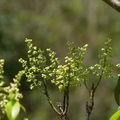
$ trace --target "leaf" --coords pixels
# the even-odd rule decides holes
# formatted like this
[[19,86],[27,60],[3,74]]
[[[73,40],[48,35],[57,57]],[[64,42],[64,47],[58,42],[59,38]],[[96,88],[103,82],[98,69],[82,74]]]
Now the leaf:
[[109,120],[118,120],[118,119],[120,116],[120,110],[119,110],[113,114]]
[[9,119],[10,120],[15,120],[17,117],[20,111],[20,103],[19,102],[15,100],[12,100],[8,102],[6,106],[6,112],[7,116]]
[[119,107],[120,105],[120,78],[119,76],[117,85],[114,91],[114,95],[116,102],[118,105]]

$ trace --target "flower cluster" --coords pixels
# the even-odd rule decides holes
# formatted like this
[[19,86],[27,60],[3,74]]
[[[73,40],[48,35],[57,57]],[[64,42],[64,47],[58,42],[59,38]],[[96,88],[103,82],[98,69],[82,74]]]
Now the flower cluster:
[[[84,66],[83,61],[85,57],[85,53],[88,46],[88,44],[87,44],[82,47],[75,47],[73,42],[68,42],[69,50],[68,56],[65,57],[65,64],[61,65],[60,60],[56,57],[56,53],[50,49],[46,49],[47,53],[48,51],[49,61],[44,55],[44,51],[43,51],[32,44],[32,40],[30,39],[26,39],[27,44],[28,48],[28,61],[22,60],[24,59],[19,59],[20,63],[21,62],[25,72],[26,77],[28,82],[31,82],[31,84],[30,88],[32,89],[35,87],[39,87],[43,85],[44,84],[46,84],[47,80],[49,80],[53,83],[58,86],[59,90],[63,90],[64,89],[68,86],[71,87],[76,86],[80,86],[81,84],[82,83],[88,80],[88,75],[91,71],[95,76],[101,77],[100,76],[104,78],[104,79],[108,79],[113,78],[111,66],[112,68],[113,64],[111,63],[113,55],[112,54],[112,49],[110,44],[111,40],[109,38],[108,40],[105,44],[104,48],[100,49],[102,50],[102,54],[98,56],[100,60],[99,63],[94,65],[87,68]],[[46,64],[48,63],[48,60],[50,63],[50,65]]]
[[111,43],[110,45],[111,41],[109,38],[107,42],[105,42],[105,44],[104,48],[100,49],[102,50],[102,54],[98,56],[100,60],[98,65],[97,63],[95,66],[95,67],[97,70],[93,73],[97,76],[103,76],[104,79],[109,79],[114,77],[112,73],[112,68],[114,65],[112,62],[113,55],[112,52]]
[[[118,68],[120,68],[120,63],[119,63],[115,66]],[[120,73],[118,75],[120,78]]]
[[4,59],[1,59],[0,62],[0,79],[3,79],[3,74],[4,72],[3,67],[4,63]]
[[25,42],[27,42],[28,50],[28,61],[26,61],[21,58],[20,57],[19,62],[23,63],[22,64],[23,69],[24,67],[25,74],[27,78],[27,82],[31,82],[30,88],[33,89],[35,87],[41,86],[43,83],[41,79],[42,78],[48,78],[48,74],[47,73],[49,70],[50,69],[46,67],[46,64],[47,60],[45,56],[43,55],[44,51],[43,52],[40,48],[39,50],[36,46],[33,46],[32,41],[33,40],[28,39],[27,38]]
[[[28,61],[22,60],[24,59],[19,59],[19,60],[24,68],[26,77],[28,82],[31,82],[31,89],[37,86],[37,87],[42,85],[46,80],[51,80],[51,82],[58,86],[59,89],[61,90],[67,86],[77,86],[81,85],[81,82],[83,82],[85,78],[85,75],[83,62],[85,55],[86,49],[88,45],[86,45],[82,47],[75,48],[72,42],[69,42],[67,43],[69,47],[70,52],[69,52],[68,56],[65,57],[65,64],[63,65],[60,64],[60,62],[56,56],[56,53],[50,49],[46,49],[48,53],[49,59],[49,61],[52,63],[49,65],[47,65],[47,60],[43,53],[45,52],[40,49],[39,49],[35,46],[33,46],[32,41],[33,40],[26,39],[27,44],[28,48]],[[39,76],[39,80],[38,78]]]
[[68,56],[65,57],[65,65],[58,65],[56,69],[53,70],[53,72],[54,72],[56,76],[55,75],[55,79],[52,80],[52,84],[53,82],[54,84],[59,86],[57,87],[61,90],[65,88],[65,87],[69,85],[71,87],[76,86],[80,86],[83,81],[85,80],[86,74],[85,76],[86,72],[84,70],[83,60],[84,60],[86,49],[88,46],[87,44],[82,47],[77,47],[79,48],[74,47],[74,43],[73,42],[69,42],[66,44],[68,44],[70,52],[69,51]]
[[101,49],[102,53],[103,54],[99,54],[98,57],[100,59],[98,64],[96,64],[87,68],[86,71],[88,73],[92,72],[93,74],[94,75],[101,78],[108,79],[113,78],[114,77],[112,73],[112,68],[114,65],[112,62],[113,55],[112,52],[111,43],[110,45],[111,41],[109,38],[107,42],[106,41],[104,47]]
[[3,87],[5,83],[2,81],[3,77],[4,69],[3,71],[4,61],[2,58],[0,61],[0,108],[1,107],[5,106],[6,102],[7,102],[6,98],[7,96],[2,93],[1,93],[3,90],[4,92]]

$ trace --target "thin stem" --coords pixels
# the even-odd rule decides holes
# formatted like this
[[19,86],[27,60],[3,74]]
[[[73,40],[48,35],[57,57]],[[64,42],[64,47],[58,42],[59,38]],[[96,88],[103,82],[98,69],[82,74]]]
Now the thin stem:
[[64,92],[63,103],[63,108],[64,114],[66,114],[68,110],[69,102],[69,85],[65,88]]
[[65,91],[65,98],[64,102],[65,100],[64,106],[65,106],[64,110],[64,114],[66,114],[68,110],[69,102],[69,87],[68,85]]
[[99,79],[95,87],[95,92],[102,78],[102,74],[99,78]]
[[65,110],[66,98],[66,90],[64,90],[63,103],[63,110]]
[[91,88],[90,95],[90,101],[88,102],[87,100],[86,105],[86,120],[89,120],[91,114],[93,109],[94,103],[94,96],[95,90],[94,85],[93,83]]
[[61,119],[65,120],[69,120],[68,116],[67,118],[67,113],[69,105],[69,92],[70,78],[70,65],[69,68],[68,74],[69,73],[67,84],[65,87],[64,91],[63,102],[63,110],[62,108],[63,112],[61,115]]
[[68,79],[68,83],[64,92],[64,93],[66,97],[64,98],[66,98],[65,103],[65,108],[64,113],[66,114],[68,110],[69,102],[69,91],[70,79],[70,65],[69,67],[69,72],[68,70],[69,75]]
[[45,92],[43,93],[46,95],[48,102],[54,111],[59,115],[61,115],[61,114],[56,108],[53,104],[48,92],[47,87],[47,86],[44,80],[42,80],[43,82]]
[[[94,104],[94,95],[97,88],[103,76],[103,69],[106,65],[106,56],[104,57],[104,61],[102,69],[101,74],[95,87],[93,83],[90,91],[90,102],[87,101],[86,104],[86,120],[89,120],[90,118],[90,116],[92,112]],[[85,81],[84,83],[85,85],[88,90],[88,87]],[[107,51],[108,50],[104,51],[107,52]]]
[[[102,68],[101,74],[97,83],[95,87],[95,92],[103,76],[103,70]],[[105,67],[106,63],[106,56],[105,56],[104,60],[103,69]],[[107,52],[107,51],[108,50],[104,51]]]

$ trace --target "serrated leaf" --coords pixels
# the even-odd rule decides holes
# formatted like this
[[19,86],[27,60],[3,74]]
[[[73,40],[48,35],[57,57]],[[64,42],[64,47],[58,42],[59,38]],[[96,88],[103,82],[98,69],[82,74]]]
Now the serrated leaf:
[[116,102],[118,105],[119,107],[120,105],[120,76],[118,79],[117,85],[114,91],[114,95]]
[[9,119],[10,120],[15,120],[17,117],[20,111],[20,103],[19,102],[15,100],[12,100],[8,102],[6,106],[6,112],[7,116]]
[[119,110],[113,114],[109,120],[118,120],[119,117],[120,119],[120,110]]

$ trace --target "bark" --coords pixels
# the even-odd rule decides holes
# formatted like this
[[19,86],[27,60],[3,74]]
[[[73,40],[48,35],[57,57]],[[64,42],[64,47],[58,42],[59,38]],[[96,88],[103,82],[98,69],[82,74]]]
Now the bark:
[[119,12],[120,12],[120,1],[118,0],[102,0],[111,6],[112,7]]

